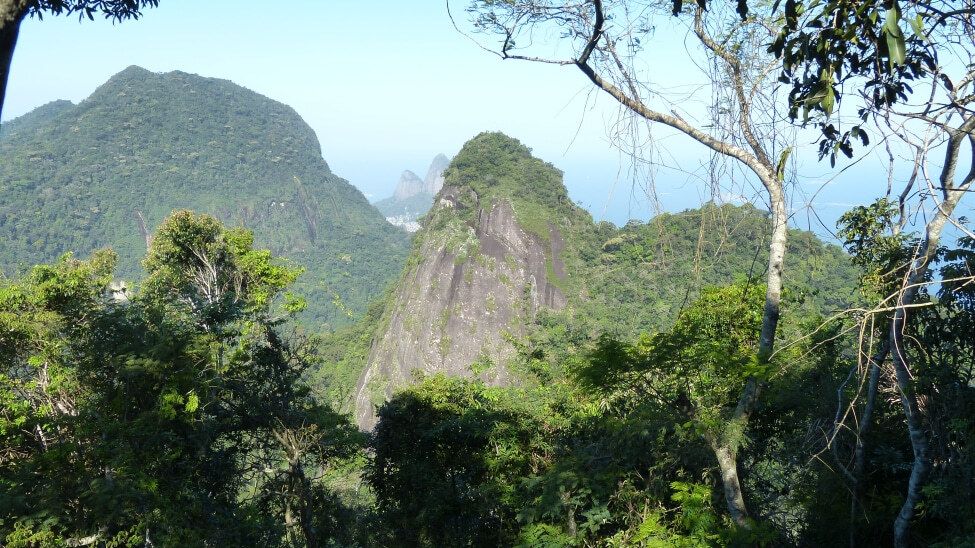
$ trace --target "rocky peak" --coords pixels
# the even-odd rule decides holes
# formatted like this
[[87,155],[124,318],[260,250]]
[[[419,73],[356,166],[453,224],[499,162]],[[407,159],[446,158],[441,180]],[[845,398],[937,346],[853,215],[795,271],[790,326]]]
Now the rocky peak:
[[394,192],[394,198],[400,200],[404,200],[417,195],[423,191],[424,187],[424,183],[413,171],[407,170],[402,172],[398,183]]
[[[513,381],[506,364],[516,353],[510,337],[523,335],[538,311],[544,308],[556,310],[566,306],[569,273],[563,256],[566,243],[560,223],[566,217],[553,209],[529,201],[514,190],[538,184],[561,186],[561,172],[530,155],[519,143],[518,157],[494,158],[495,148],[468,144],[448,168],[446,182],[416,239],[414,254],[386,306],[380,329],[374,337],[366,366],[356,386],[355,415],[360,428],[371,429],[375,422],[375,409],[397,389],[415,382],[415,372],[480,378],[488,384],[501,385]],[[487,139],[488,144],[517,142],[503,135],[503,140]],[[488,184],[494,192],[478,192]]]
[[435,195],[440,191],[444,184],[444,172],[449,165],[450,161],[444,154],[438,154],[431,162],[424,180],[424,191],[429,194]]

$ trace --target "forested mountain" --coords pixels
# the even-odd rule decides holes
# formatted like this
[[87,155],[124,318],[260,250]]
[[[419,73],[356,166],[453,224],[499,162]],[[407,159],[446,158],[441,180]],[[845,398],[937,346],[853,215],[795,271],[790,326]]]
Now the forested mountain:
[[[537,546],[661,546],[860,545],[865,539],[887,539],[914,453],[902,434],[895,386],[853,376],[865,360],[885,361],[885,344],[868,341],[861,326],[863,306],[902,260],[916,243],[911,236],[877,236],[895,211],[882,203],[845,215],[840,231],[852,256],[804,231],[790,230],[784,299],[774,354],[763,356],[758,350],[765,290],[762,253],[768,249],[769,217],[752,206],[711,205],[620,227],[595,223],[568,199],[559,173],[515,140],[498,133],[484,133],[467,143],[446,171],[446,183],[416,240],[406,271],[386,302],[372,308],[366,321],[332,338],[326,352],[337,366],[319,379],[336,387],[366,362],[354,403],[359,426],[373,426],[365,474],[376,498],[379,544],[435,546],[472,545]],[[971,269],[974,243],[965,239],[950,253],[942,276],[956,280],[913,320],[909,352],[928,386],[940,385],[947,393],[931,416],[938,424],[940,465],[932,474],[929,513],[915,523],[919,544],[954,545],[971,534],[972,493],[970,444],[972,399],[971,290],[957,285]],[[719,440],[733,440],[742,491],[757,520],[736,524],[722,511]],[[875,427],[866,446],[859,431],[839,431],[837,415],[866,390],[877,390]],[[735,418],[740,389],[750,374],[762,376],[762,399],[746,432]],[[332,389],[336,404],[350,392]],[[381,403],[375,418],[368,406]]]
[[[697,298],[702,287],[762,278],[764,264],[755,258],[767,245],[767,216],[751,206],[712,205],[676,214],[664,214],[646,223],[633,222],[619,229],[608,223],[594,223],[590,215],[570,201],[559,170],[532,156],[529,148],[501,133],[483,133],[466,143],[445,173],[445,185],[418,235],[405,272],[389,300],[369,347],[368,364],[357,383],[355,407],[360,427],[372,427],[373,409],[398,388],[413,383],[417,373],[479,378],[491,385],[507,384],[512,379],[505,364],[516,352],[511,340],[529,336],[539,323],[554,323],[593,333],[625,335],[662,330],[672,324],[680,310]],[[790,298],[809,313],[838,309],[853,300],[856,273],[846,254],[836,246],[824,244],[810,233],[794,230],[791,241],[793,263],[789,271]]]
[[313,130],[289,107],[227,81],[178,72],[158,74],[133,66],[117,74],[77,106],[65,101],[53,102],[2,126],[0,140],[0,266],[8,276],[71,251],[83,257],[96,248],[111,246],[119,253],[118,275],[131,280],[139,278],[139,264],[153,229],[176,208],[212,213],[227,223],[252,228],[259,244],[307,269],[295,287],[308,299],[307,319],[339,326],[359,314],[399,271],[409,246],[405,234],[388,224],[357,189],[330,171]]
[[420,180],[416,174],[408,170],[403,172],[392,196],[379,201],[374,204],[386,217],[389,222],[410,232],[416,232],[420,227],[418,220],[431,208],[435,196],[444,185],[444,172],[449,164],[449,160],[444,154],[438,154],[431,162],[424,180]]
[[[482,133],[467,143],[453,162],[398,283],[369,307],[363,320],[318,338],[288,321],[300,309],[287,293],[300,271],[254,244],[253,233],[204,214],[174,211],[151,236],[140,285],[124,296],[114,290],[116,255],[106,250],[36,266],[19,278],[0,278],[0,538],[5,546],[310,546],[821,546],[837,544],[837,524],[843,524],[843,545],[883,538],[910,470],[911,446],[900,432],[896,387],[878,376],[891,346],[864,337],[862,302],[886,293],[916,242],[910,234],[884,235],[896,209],[885,201],[845,214],[840,231],[850,256],[804,232],[792,230],[788,282],[774,354],[757,351],[765,294],[758,259],[767,215],[749,206],[711,205],[621,227],[598,223],[569,200],[558,170],[503,133]],[[964,239],[943,254],[942,290],[913,316],[903,349],[918,366],[918,386],[931,396],[927,419],[937,426],[925,513],[914,522],[920,545],[959,546],[971,537],[973,412],[972,287],[975,241]],[[716,436],[734,436],[742,489],[754,517],[739,525],[722,510]],[[876,391],[874,430],[840,431],[836,417],[863,390]],[[753,374],[763,377],[762,397],[746,432],[734,418],[740,386]],[[360,426],[374,426],[366,436],[336,407],[355,400]],[[876,373],[857,380],[854,373],[865,360]],[[854,302],[845,314],[829,314]]]
[[[711,203],[620,227],[596,222],[570,199],[559,171],[508,135],[490,131],[471,138],[452,161],[438,155],[424,179],[407,170],[393,197],[379,204],[401,230],[327,167],[315,135],[292,109],[225,81],[129,67],[78,104],[57,100],[0,127],[0,547],[390,547],[693,548],[877,546],[975,548],[975,226],[972,219],[975,125],[975,11],[971,2],[646,2],[469,0],[446,10],[402,2],[374,10],[328,6],[324,31],[308,37],[316,10],[179,10],[168,12],[167,40],[247,58],[225,66],[287,85],[289,68],[308,58],[341,102],[321,100],[319,114],[352,113],[336,137],[371,150],[418,133],[445,135],[479,120],[525,129],[550,144],[562,141],[607,169],[606,142],[641,175],[676,169],[715,193],[751,185],[757,206]],[[0,3],[0,107],[9,76],[47,80],[38,62],[8,71],[18,37],[37,33],[35,21],[57,15],[137,19],[159,0],[22,0]],[[837,246],[790,227],[791,215],[818,174],[833,182],[801,206],[813,213],[822,200],[857,201],[836,221]],[[43,40],[44,32],[23,43],[25,57],[78,65],[55,74],[62,84],[106,59],[81,39]],[[462,52],[468,42],[524,67],[547,65],[551,70],[503,74]],[[561,103],[602,120],[603,140],[586,120],[567,128]],[[188,48],[170,47],[158,58],[177,63]],[[863,166],[883,146],[886,170]],[[114,25],[93,25],[100,45]],[[144,38],[163,28],[146,20]]]

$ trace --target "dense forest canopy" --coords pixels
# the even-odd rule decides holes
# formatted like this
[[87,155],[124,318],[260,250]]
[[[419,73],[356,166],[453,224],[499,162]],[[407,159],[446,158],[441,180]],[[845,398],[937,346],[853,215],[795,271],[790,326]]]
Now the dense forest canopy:
[[333,174],[322,157],[317,136],[291,108],[226,81],[177,72],[157,74],[132,66],[110,79],[77,106],[65,101],[50,103],[3,125],[0,137],[0,269],[12,276],[40,261],[52,261],[69,250],[82,255],[109,245],[119,255],[118,277],[137,283],[149,235],[173,209],[187,208],[216,215],[227,222],[253,229],[258,242],[307,270],[296,282],[310,305],[302,317],[316,324],[345,325],[362,312],[395,276],[408,249],[408,237],[387,224],[355,187]]

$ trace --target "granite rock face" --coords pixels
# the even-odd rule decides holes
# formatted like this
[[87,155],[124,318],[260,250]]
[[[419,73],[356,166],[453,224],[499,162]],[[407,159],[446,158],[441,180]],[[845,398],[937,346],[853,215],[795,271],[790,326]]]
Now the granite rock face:
[[[492,386],[510,383],[512,378],[504,364],[515,352],[508,336],[519,336],[540,308],[559,309],[566,305],[566,297],[557,285],[567,275],[561,257],[564,240],[558,228],[549,225],[548,242],[519,226],[511,202],[499,197],[480,200],[471,189],[445,186],[437,197],[437,202],[424,227],[417,237],[419,241],[392,298],[387,306],[382,325],[370,351],[367,365],[356,386],[355,415],[359,427],[367,431],[376,424],[375,409],[397,389],[413,383],[416,371],[426,374],[440,373],[467,378],[477,376]],[[550,274],[560,280],[549,280]]]
[[432,195],[437,195],[444,185],[444,173],[450,162],[449,158],[442,154],[438,154],[431,162],[424,180],[423,191]]
[[405,170],[401,175],[394,192],[394,198],[398,200],[404,200],[415,196],[424,191],[424,181],[419,178],[416,174],[409,170]]

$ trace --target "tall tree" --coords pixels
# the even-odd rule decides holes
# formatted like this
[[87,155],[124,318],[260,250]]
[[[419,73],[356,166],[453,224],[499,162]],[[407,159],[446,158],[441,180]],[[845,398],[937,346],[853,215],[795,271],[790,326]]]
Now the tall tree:
[[317,359],[313,346],[297,333],[286,331],[284,321],[301,303],[282,294],[298,271],[276,260],[266,250],[254,249],[250,232],[224,228],[215,218],[183,211],[171,215],[156,234],[145,262],[148,273],[141,292],[129,295],[110,290],[112,254],[99,254],[87,263],[66,259],[56,265],[37,267],[25,281],[6,283],[0,290],[0,350],[4,368],[0,377],[0,433],[7,448],[0,457],[0,532],[7,546],[27,546],[63,542],[75,545],[98,543],[177,545],[219,541],[237,545],[274,545],[292,541],[315,547],[331,536],[321,505],[329,496],[319,480],[335,459],[353,455],[359,446],[359,434],[346,419],[316,401],[302,376]]
[[[741,386],[753,378],[766,377],[767,358],[761,358],[761,334],[763,323],[761,289],[748,283],[721,288],[705,288],[700,298],[683,311],[671,331],[643,338],[636,346],[619,348],[619,343],[608,339],[596,353],[597,358],[582,372],[582,379],[593,388],[613,392],[623,391],[628,398],[649,397],[689,420],[715,453],[731,516],[739,526],[747,525],[737,511],[745,508],[737,472],[737,448],[741,446],[747,424],[740,419]],[[729,492],[729,484],[736,488],[737,492]],[[735,448],[735,452],[726,451],[727,446]]]
[[[710,74],[713,96],[718,98],[709,118],[695,123],[692,115],[678,112],[678,105],[661,102],[662,91],[649,84],[650,76],[637,70],[635,62],[654,26],[654,19],[670,14],[667,6],[653,2],[630,2],[521,0],[514,2],[476,1],[469,6],[476,30],[498,36],[501,42],[495,51],[501,58],[576,67],[591,83],[636,116],[652,124],[670,127],[699,143],[719,157],[735,162],[759,181],[765,192],[771,217],[764,311],[758,347],[760,359],[766,362],[773,353],[780,312],[788,225],[785,182],[786,165],[792,148],[780,136],[782,120],[775,117],[775,109],[762,108],[775,99],[775,74],[780,64],[765,52],[761,44],[774,36],[774,26],[760,19],[738,20],[738,16],[713,5],[710,11],[694,7],[691,33],[703,52],[714,61],[714,71]],[[749,516],[738,475],[736,439],[716,437],[712,445],[721,473],[728,510],[739,526],[748,527]],[[744,431],[759,399],[763,383],[761,375],[745,375],[731,419]],[[538,56],[521,48],[522,42],[533,44],[533,36],[562,35],[573,54],[562,59]]]
[[[842,1],[823,4],[786,3],[785,25],[771,49],[784,58],[784,76],[792,85],[792,115],[803,120],[815,120],[822,132],[820,154],[835,157],[838,152],[850,156],[858,138],[865,146],[870,125],[881,136],[890,160],[890,181],[904,180],[901,190],[888,185],[887,196],[896,203],[900,219],[891,225],[890,237],[909,224],[914,211],[924,211],[922,236],[906,259],[897,284],[884,298],[891,297],[894,306],[887,329],[895,382],[899,392],[914,457],[905,497],[893,527],[896,546],[907,546],[910,541],[910,526],[930,471],[929,441],[931,436],[923,397],[919,397],[905,337],[912,307],[927,299],[924,287],[929,281],[947,226],[972,235],[955,213],[975,181],[975,120],[971,107],[975,99],[975,14],[969,2],[869,2],[856,6]],[[842,89],[863,89],[865,91],[841,108]]]

